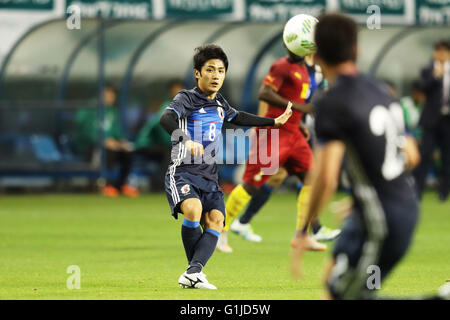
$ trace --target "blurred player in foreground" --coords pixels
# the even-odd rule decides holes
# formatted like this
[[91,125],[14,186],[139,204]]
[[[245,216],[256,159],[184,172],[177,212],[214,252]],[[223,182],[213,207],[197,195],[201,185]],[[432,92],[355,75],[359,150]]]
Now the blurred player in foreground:
[[[315,38],[317,48],[316,59],[330,84],[329,90],[316,102],[316,132],[319,144],[315,151],[316,167],[313,173],[311,199],[307,215],[307,223],[312,221],[334,193],[343,159],[345,153],[346,169],[350,179],[354,206],[335,245],[332,262],[327,272],[327,280],[328,297],[335,299],[367,299],[374,298],[374,287],[368,285],[371,268],[379,268],[379,281],[383,281],[405,254],[409,248],[418,217],[418,203],[413,179],[409,171],[421,160],[414,140],[404,135],[404,123],[402,110],[399,104],[395,102],[381,83],[358,74],[356,66],[357,49],[357,27],[354,21],[344,16],[336,14],[330,14],[322,17],[316,27]],[[299,240],[293,255],[292,266],[293,274],[298,276],[307,238],[306,229],[305,234]],[[440,291],[441,297],[449,293],[448,286]]]
[[288,120],[292,113],[290,104],[278,118],[266,118],[235,110],[228,103],[218,92],[222,86],[228,66],[228,58],[221,48],[215,45],[206,45],[196,49],[194,57],[194,73],[197,80],[197,86],[190,90],[181,90],[175,97],[161,116],[160,123],[171,136],[172,140],[171,162],[166,174],[166,192],[173,217],[177,218],[179,212],[185,216],[182,225],[181,235],[189,267],[179,278],[178,283],[184,288],[217,289],[214,285],[210,284],[202,270],[214,252],[219,236],[224,224],[225,216],[224,196],[218,184],[218,170],[216,162],[217,147],[221,144],[221,130],[224,120],[240,126],[281,126]]

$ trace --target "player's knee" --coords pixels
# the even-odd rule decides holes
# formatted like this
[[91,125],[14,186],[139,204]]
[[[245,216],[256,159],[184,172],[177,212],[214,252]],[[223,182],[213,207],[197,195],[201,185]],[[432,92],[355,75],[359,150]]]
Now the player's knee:
[[185,217],[186,218],[190,220],[195,221],[199,220],[201,218],[202,206],[202,205],[199,199],[195,198],[191,198],[183,201],[180,207],[182,212]]
[[208,228],[212,228],[216,230],[221,231],[223,227],[224,221],[224,217],[223,213],[217,210],[210,210],[205,216],[205,226]]

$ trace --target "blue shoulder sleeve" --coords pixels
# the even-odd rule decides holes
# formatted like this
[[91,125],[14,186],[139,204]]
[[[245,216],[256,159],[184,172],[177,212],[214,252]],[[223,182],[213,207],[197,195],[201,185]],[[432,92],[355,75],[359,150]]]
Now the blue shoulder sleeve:
[[188,116],[192,111],[192,108],[190,99],[188,94],[183,90],[177,94],[167,107],[166,109],[173,110],[178,116],[178,118],[184,118]]

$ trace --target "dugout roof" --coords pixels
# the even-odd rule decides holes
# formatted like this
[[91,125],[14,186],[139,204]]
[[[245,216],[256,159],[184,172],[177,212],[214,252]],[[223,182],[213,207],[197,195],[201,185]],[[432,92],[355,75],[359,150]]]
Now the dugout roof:
[[[80,30],[69,30],[66,26],[66,21],[61,19],[47,22],[37,26],[25,34],[15,45],[3,61],[0,71],[0,101],[52,100],[83,99],[94,96],[99,72],[99,64],[103,61],[104,79],[113,79],[122,90],[122,100],[124,104],[130,103],[127,89],[131,89],[131,97],[134,88],[146,88],[156,94],[161,93],[161,84],[168,78],[182,78],[188,86],[193,85],[192,62],[193,49],[202,43],[213,42],[222,45],[229,57],[230,66],[224,89],[234,104],[248,109],[254,103],[259,83],[273,61],[284,54],[281,38],[282,24],[254,23],[231,23],[216,21],[109,21],[103,23],[104,55],[99,55],[99,19],[83,19]],[[360,69],[391,80],[402,89],[402,83],[418,75],[418,69],[429,61],[433,43],[447,35],[447,28],[389,27],[373,31],[362,26],[360,34]],[[71,93],[71,85],[75,82],[87,83],[90,89]],[[18,82],[29,84],[30,90],[16,90]]]

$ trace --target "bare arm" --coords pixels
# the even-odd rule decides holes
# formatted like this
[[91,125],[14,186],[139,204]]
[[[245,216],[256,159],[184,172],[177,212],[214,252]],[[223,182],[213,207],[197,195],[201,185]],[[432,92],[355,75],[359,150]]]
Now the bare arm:
[[[286,106],[289,100],[283,97],[277,93],[274,89],[269,86],[263,84],[259,91],[259,100],[267,103],[276,107],[284,109]],[[313,108],[312,104],[303,104],[295,102],[292,102],[293,105],[292,108],[301,112],[306,113],[313,113]]]
[[287,106],[283,114],[276,118],[275,119],[271,118],[261,117],[247,112],[239,111],[237,114],[230,122],[237,125],[244,126],[276,126],[278,127],[286,123],[292,114],[292,103],[288,102]]
[[[312,191],[305,225],[308,226],[319,214],[324,205],[326,204],[333,195],[337,186],[338,178],[341,167],[342,161],[345,151],[345,146],[341,141],[335,140],[327,143],[322,147],[317,148],[314,157],[317,165],[315,169],[311,172],[312,176]],[[308,238],[307,227],[305,227],[303,236],[297,239],[297,242],[292,256],[291,265],[292,274],[296,277],[301,276],[301,260],[307,247]]]
[[336,140],[327,142],[323,147],[318,147],[315,153],[315,158],[317,162],[317,167],[312,173],[312,190],[310,202],[310,206],[308,210],[307,219],[307,226],[317,215],[318,217],[320,211],[332,196],[335,191],[337,186],[343,158],[345,151],[345,146],[343,142]]

